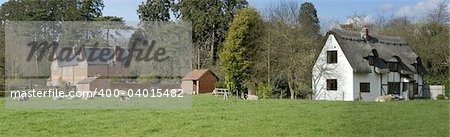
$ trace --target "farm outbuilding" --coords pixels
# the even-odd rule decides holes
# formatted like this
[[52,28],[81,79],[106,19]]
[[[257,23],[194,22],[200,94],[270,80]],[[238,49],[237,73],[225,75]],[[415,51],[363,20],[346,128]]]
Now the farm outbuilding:
[[215,88],[215,84],[218,80],[218,77],[211,71],[207,69],[202,69],[204,70],[194,70],[185,75],[182,80],[181,87],[185,93],[190,94],[209,93],[211,93]]
[[95,91],[97,88],[97,92],[98,91],[102,89],[108,89],[110,85],[107,80],[103,79],[99,79],[96,77],[89,77],[79,81],[76,85],[77,91]]

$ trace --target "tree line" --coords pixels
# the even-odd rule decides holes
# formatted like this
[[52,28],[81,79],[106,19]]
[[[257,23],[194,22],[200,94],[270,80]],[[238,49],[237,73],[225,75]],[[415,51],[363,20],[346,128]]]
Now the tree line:
[[[240,11],[231,24],[221,51],[218,65],[222,68],[220,72],[224,80],[224,86],[234,93],[252,92],[262,98],[311,98],[312,94],[311,85],[311,68],[323,45],[326,38],[320,31],[320,22],[317,16],[317,11],[312,3],[307,2],[300,4],[293,2],[282,2],[267,9],[264,18],[254,9],[248,8]],[[444,0],[435,2],[434,8],[430,9],[425,17],[418,19],[394,16],[388,17],[381,16],[377,17],[375,22],[363,22],[367,15],[357,14],[348,16],[348,20],[354,20],[347,24],[336,24],[335,28],[351,31],[361,31],[363,27],[369,27],[372,33],[390,36],[397,36],[405,38],[409,44],[420,57],[429,73],[425,78],[425,84],[449,84],[449,65],[450,61],[449,32],[450,18],[448,3]]]

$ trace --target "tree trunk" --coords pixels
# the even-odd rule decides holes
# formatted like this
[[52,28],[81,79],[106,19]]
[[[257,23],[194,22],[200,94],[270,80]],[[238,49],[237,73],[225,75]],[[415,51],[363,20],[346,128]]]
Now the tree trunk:
[[[291,55],[290,60],[289,67],[287,68],[288,70],[287,78],[288,86],[290,93],[290,99],[295,99],[295,92],[293,88],[294,81],[295,75],[294,77],[295,73],[295,67],[294,63],[295,64],[294,60],[292,56],[296,55],[294,54],[296,53],[291,53],[293,54],[289,54]],[[295,51],[294,50],[291,45],[291,51]]]
[[294,92],[291,79],[288,78],[288,85],[290,92],[290,99],[295,99],[295,92]]
[[201,63],[200,62],[200,46],[198,46],[197,53],[197,69],[200,69],[201,64],[200,66]]
[[271,67],[270,60],[271,59],[270,56],[270,44],[267,44],[267,81],[269,86],[271,83],[270,75],[271,71]]
[[281,89],[280,95],[280,99],[283,99],[283,95],[284,91],[282,90]]
[[211,64],[214,65],[215,60],[214,59],[214,55],[215,41],[215,34],[216,36],[215,30],[216,32],[215,28],[215,24],[213,24],[212,40],[211,47],[210,56]]

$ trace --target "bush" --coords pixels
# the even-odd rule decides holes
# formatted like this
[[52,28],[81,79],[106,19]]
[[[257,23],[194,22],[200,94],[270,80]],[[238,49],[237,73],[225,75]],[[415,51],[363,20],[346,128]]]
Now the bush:
[[262,83],[264,84],[259,84],[258,87],[258,94],[257,94],[259,98],[264,99],[268,98],[269,96],[270,98],[271,90],[272,89],[270,85],[266,84]]
[[450,80],[447,80],[445,86],[445,93],[447,94],[444,94],[448,97],[450,97]]
[[5,97],[5,91],[0,91],[0,97]]
[[448,80],[449,79],[445,76],[440,76],[442,75],[437,76],[433,75],[426,75],[424,78],[424,80],[425,84],[430,85],[441,85],[446,84],[446,83]]
[[223,80],[220,80],[216,82],[215,86],[218,88],[226,88],[226,85],[225,85]]
[[154,83],[158,81],[158,78],[153,75],[149,73],[147,74],[143,74],[138,77],[137,81],[140,83],[146,84],[150,84]]
[[440,95],[437,95],[436,99],[441,100],[445,100],[445,96],[442,94],[438,94]]

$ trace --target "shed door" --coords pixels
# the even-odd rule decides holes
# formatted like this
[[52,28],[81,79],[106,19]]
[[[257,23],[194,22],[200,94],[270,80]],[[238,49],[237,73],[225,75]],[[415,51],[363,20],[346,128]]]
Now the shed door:
[[193,91],[198,93],[197,88],[197,80],[193,80]]

